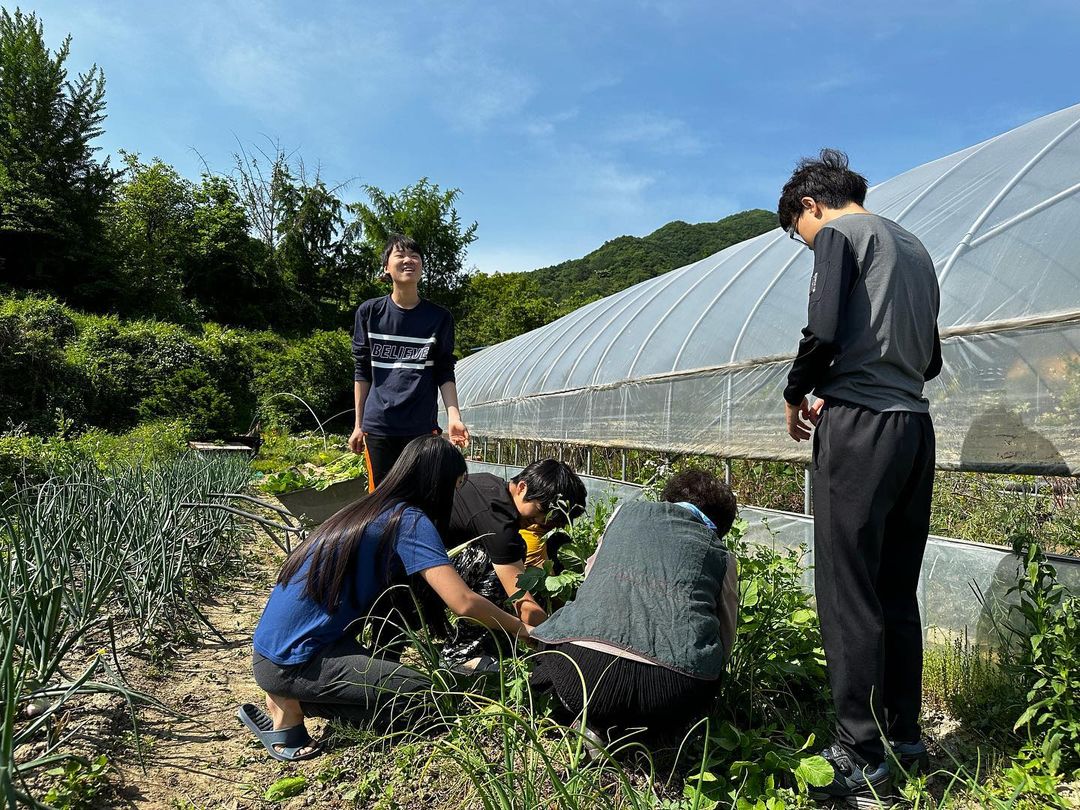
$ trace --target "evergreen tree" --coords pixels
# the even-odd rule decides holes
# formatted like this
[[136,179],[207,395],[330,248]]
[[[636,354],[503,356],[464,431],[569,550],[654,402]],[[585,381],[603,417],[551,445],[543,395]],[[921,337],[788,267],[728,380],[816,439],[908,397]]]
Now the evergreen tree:
[[106,161],[97,162],[92,142],[100,133],[105,114],[105,79],[97,65],[70,81],[65,65],[71,48],[69,35],[54,54],[45,45],[42,22],[34,15],[0,9],[0,255],[3,277],[11,284],[53,291],[76,300],[95,297],[95,254],[100,242],[102,212],[116,176]]

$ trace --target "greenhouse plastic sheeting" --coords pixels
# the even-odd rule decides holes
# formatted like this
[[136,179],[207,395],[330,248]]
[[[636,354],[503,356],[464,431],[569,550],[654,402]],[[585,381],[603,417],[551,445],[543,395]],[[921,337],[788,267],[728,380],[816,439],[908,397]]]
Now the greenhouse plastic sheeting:
[[[543,327],[474,354],[457,364],[464,418],[477,435],[800,461],[809,458],[809,443],[794,444],[783,429],[782,389],[805,319],[812,254],[778,229],[592,303]],[[1080,108],[1079,104],[900,175],[869,190],[866,207],[903,224],[923,240],[935,262],[942,292],[939,322],[943,340],[944,372],[925,388],[938,429],[939,467],[1059,474],[1080,474],[1080,190]]]
[[[965,638],[973,643],[994,644],[999,640],[990,614],[999,615],[1006,605],[1015,603],[1015,598],[1006,592],[1017,582],[1018,562],[1008,549],[1000,546],[972,543],[930,535],[924,559],[918,593],[925,634],[929,642],[946,643]],[[805,569],[803,584],[813,594],[813,519],[807,516],[773,510],[742,507],[739,516],[749,523],[747,537],[750,541],[777,549],[807,550],[801,559]],[[632,499],[641,496],[641,488],[629,483],[581,475],[588,491],[590,510],[599,502]],[[1080,559],[1052,556],[1060,581],[1074,593],[1080,593]],[[470,470],[492,472],[508,479],[520,471],[519,467],[469,461]]]

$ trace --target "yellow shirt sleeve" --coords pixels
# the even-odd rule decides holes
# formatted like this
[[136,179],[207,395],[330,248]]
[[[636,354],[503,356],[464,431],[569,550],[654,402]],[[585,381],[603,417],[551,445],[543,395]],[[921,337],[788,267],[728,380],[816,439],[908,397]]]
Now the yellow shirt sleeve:
[[530,528],[522,529],[519,532],[525,543],[526,548],[525,567],[542,567],[548,558],[547,553],[546,544],[541,535],[531,527]]

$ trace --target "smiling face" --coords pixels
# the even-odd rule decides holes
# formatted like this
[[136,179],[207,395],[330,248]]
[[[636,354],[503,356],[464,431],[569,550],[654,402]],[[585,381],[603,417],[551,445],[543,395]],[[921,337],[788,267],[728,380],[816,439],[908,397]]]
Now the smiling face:
[[422,271],[422,258],[418,252],[399,246],[395,246],[388,256],[384,269],[395,285],[414,285],[419,282]]

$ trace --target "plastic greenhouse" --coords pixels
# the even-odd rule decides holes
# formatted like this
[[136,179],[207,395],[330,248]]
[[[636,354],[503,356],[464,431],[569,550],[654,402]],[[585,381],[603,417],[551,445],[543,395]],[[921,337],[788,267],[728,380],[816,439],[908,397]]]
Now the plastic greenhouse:
[[[804,320],[813,255],[778,229],[590,304],[546,326],[474,354],[457,365],[464,417],[476,436],[808,462],[810,443],[793,443],[782,428],[782,392]],[[939,468],[1058,475],[1080,475],[1080,108],[1077,104],[873,186],[865,206],[904,225],[922,239],[934,259],[941,288],[942,375],[926,387],[938,435]],[[1016,562],[1003,548],[931,537],[920,592],[927,634],[986,639],[985,604],[1003,596],[1016,577]],[[749,507],[742,512],[761,542],[813,546],[811,518]],[[1059,575],[1074,590],[1080,589],[1080,559],[1056,558]],[[592,478],[589,488],[634,498],[632,486]],[[482,465],[511,475],[514,469]]]
[[[472,355],[457,366],[465,420],[477,435],[798,461],[809,459],[808,443],[794,444],[781,428],[782,387],[804,323],[812,254],[778,229],[583,307],[558,321]],[[927,388],[938,433],[938,463],[941,468],[1062,474],[1080,474],[1080,199],[1080,108],[1079,104],[904,173],[869,190],[866,207],[903,224],[923,240],[935,261],[942,290],[940,322],[945,369]]]

